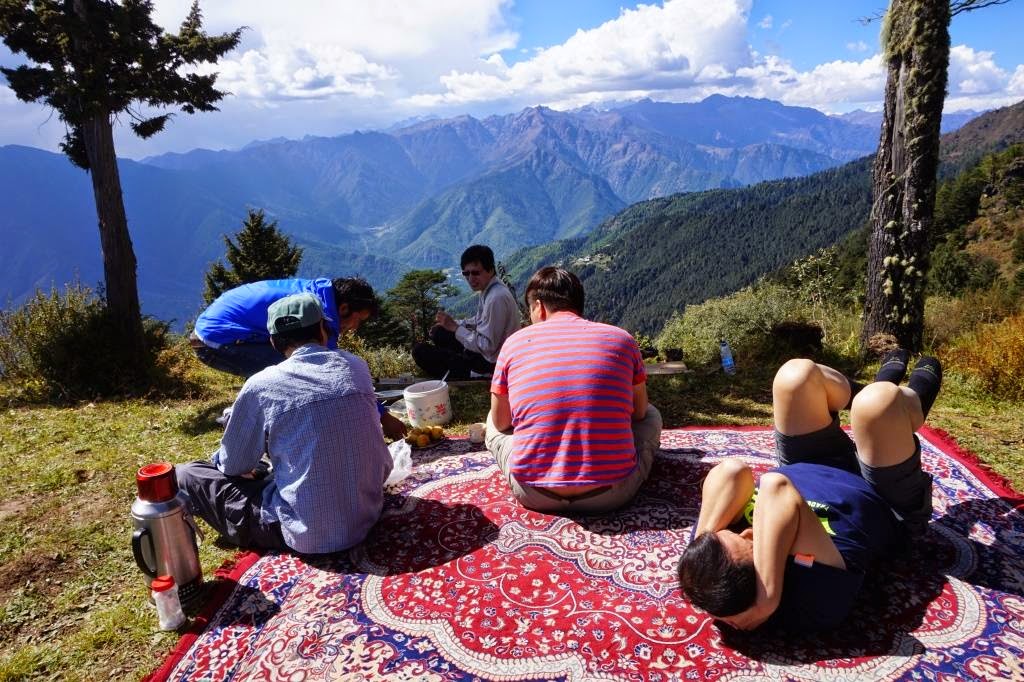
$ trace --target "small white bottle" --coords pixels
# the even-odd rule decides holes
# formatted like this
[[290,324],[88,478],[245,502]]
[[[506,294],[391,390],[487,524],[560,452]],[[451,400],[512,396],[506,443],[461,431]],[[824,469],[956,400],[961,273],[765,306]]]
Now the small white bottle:
[[152,595],[158,612],[160,630],[170,631],[179,629],[185,622],[186,618],[181,606],[179,595],[173,576],[163,575],[154,579],[151,584]]

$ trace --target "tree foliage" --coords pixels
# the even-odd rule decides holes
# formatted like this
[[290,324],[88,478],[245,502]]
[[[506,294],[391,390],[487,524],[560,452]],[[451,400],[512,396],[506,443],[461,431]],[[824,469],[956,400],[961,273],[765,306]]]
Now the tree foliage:
[[[145,393],[150,386],[139,384],[132,368],[126,367],[116,350],[121,343],[115,322],[100,294],[76,281],[61,290],[54,288],[47,292],[38,289],[21,307],[0,311],[0,378],[19,386],[23,397],[34,400],[61,401],[114,397]],[[167,324],[147,318],[144,326],[148,347],[159,352],[166,347]],[[156,352],[148,355],[147,373],[151,381],[158,382],[160,373]]]
[[151,18],[153,7],[149,0],[35,0],[31,1],[1,0],[0,5],[0,34],[13,53],[23,53],[33,64],[1,69],[14,93],[24,101],[44,103],[54,109],[68,128],[62,149],[80,168],[90,168],[81,126],[92,117],[127,113],[134,133],[145,139],[163,130],[172,113],[143,112],[139,106],[161,109],[178,106],[186,113],[217,110],[214,105],[224,94],[215,88],[216,75],[190,72],[184,68],[201,63],[212,63],[237,45],[241,30],[214,36],[204,34],[198,1],[194,2],[177,35],[165,33]]
[[442,299],[456,294],[457,290],[449,281],[444,272],[430,269],[419,269],[407,272],[393,289],[388,291],[385,303],[388,313],[405,327],[409,334],[409,339],[414,342],[426,339],[437,313],[441,308],[440,303]]
[[22,101],[43,103],[54,109],[67,128],[62,148],[72,162],[90,172],[97,212],[104,269],[106,303],[121,343],[108,349],[140,384],[147,381],[147,344],[138,297],[135,255],[127,224],[113,138],[113,123],[122,114],[130,118],[132,131],[144,139],[162,130],[172,114],[165,110],[175,106],[187,113],[212,110],[224,94],[215,88],[215,75],[192,72],[189,67],[212,62],[237,45],[241,29],[214,37],[202,32],[199,4],[195,2],[177,34],[166,34],[151,18],[153,7],[149,0],[0,0],[0,36],[14,54],[24,54],[31,63],[0,70],[16,95]]
[[284,279],[296,274],[304,250],[294,244],[291,239],[279,230],[277,221],[268,221],[262,209],[249,209],[242,228],[235,236],[236,241],[225,235],[223,239],[227,250],[225,257],[231,269],[219,261],[214,262],[205,276],[204,300],[209,304],[226,290],[247,283],[270,279]]

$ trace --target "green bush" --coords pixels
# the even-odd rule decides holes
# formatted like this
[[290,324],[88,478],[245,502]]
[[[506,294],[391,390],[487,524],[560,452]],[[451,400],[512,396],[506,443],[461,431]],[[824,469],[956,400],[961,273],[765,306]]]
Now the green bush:
[[377,378],[384,377],[395,377],[404,373],[416,374],[418,369],[410,353],[406,350],[392,346],[372,346],[359,336],[351,333],[347,333],[339,338],[339,347],[360,357],[367,362],[372,376]]
[[800,300],[792,289],[780,285],[762,284],[754,287],[749,287],[726,297],[708,300],[704,304],[688,306],[682,315],[676,314],[670,319],[656,341],[657,349],[664,354],[668,349],[682,349],[684,361],[692,365],[708,365],[719,361],[719,339],[726,339],[732,348],[738,364],[742,365],[745,360],[773,355],[778,349],[770,331],[778,324],[786,321],[811,322],[810,306]]
[[1024,399],[1024,315],[1018,314],[994,324],[983,325],[959,338],[953,343],[948,355],[949,363],[953,369],[976,379],[984,390],[994,396],[1009,399]]
[[1024,228],[1020,228],[1016,232],[1011,245],[1013,262],[1016,263],[1024,263]]
[[926,347],[939,350],[953,342],[956,338],[968,333],[980,325],[996,323],[1013,314],[1019,309],[1020,300],[1012,289],[1001,282],[997,283],[988,289],[968,292],[961,298],[951,298],[936,296],[926,298],[924,333]]
[[59,292],[55,287],[48,294],[39,289],[22,307],[0,311],[0,379],[22,383],[24,396],[29,399],[52,399],[73,400],[144,393],[150,390],[156,378],[156,357],[167,345],[167,324],[148,318],[144,320],[150,374],[141,386],[138,378],[130,373],[122,360],[125,356],[122,341],[104,300],[89,288],[75,282]]

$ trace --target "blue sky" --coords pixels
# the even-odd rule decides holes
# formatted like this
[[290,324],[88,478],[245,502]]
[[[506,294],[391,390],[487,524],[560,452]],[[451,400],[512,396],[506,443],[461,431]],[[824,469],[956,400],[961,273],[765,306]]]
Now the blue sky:
[[[247,25],[242,44],[217,65],[220,87],[230,92],[216,113],[177,116],[165,132],[143,142],[122,131],[117,138],[119,154],[132,157],[196,148],[237,148],[255,139],[341,134],[357,129],[385,128],[400,120],[468,114],[480,117],[540,104],[562,109],[648,97],[664,101],[696,101],[714,93],[762,97],[832,113],[879,108],[885,73],[878,53],[878,22],[865,26],[856,19],[883,11],[886,3],[857,0],[661,0],[646,4],[591,0],[348,0],[342,3],[331,0],[208,0],[202,5],[208,31],[222,31]],[[947,111],[994,108],[1024,99],[1024,48],[1015,27],[1024,26],[1024,0],[954,18]],[[63,129],[44,107],[16,101],[12,92],[0,83],[0,144],[22,144],[55,150]],[[185,15],[191,0],[154,0],[156,21],[173,30]],[[16,64],[18,59],[0,45],[0,64]]]

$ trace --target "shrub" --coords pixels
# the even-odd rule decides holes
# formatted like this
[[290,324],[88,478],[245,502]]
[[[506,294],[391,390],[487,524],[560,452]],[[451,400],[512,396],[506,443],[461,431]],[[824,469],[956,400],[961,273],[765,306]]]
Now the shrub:
[[156,357],[166,346],[167,324],[148,318],[144,320],[150,374],[142,386],[128,371],[120,360],[124,356],[123,343],[104,300],[88,287],[75,283],[60,291],[54,288],[47,294],[39,290],[20,308],[0,311],[0,378],[20,382],[31,389],[23,394],[27,399],[54,399],[71,400],[144,393],[150,389],[156,374]]
[[1016,233],[1011,244],[1012,254],[1013,263],[1024,263],[1024,228],[1019,228]]
[[729,296],[710,300],[702,304],[689,306],[682,315],[675,314],[668,322],[655,343],[662,354],[668,349],[682,349],[685,362],[692,364],[709,364],[719,361],[719,339],[727,339],[739,363],[749,358],[770,356],[777,353],[771,329],[784,322],[810,322],[810,307],[798,299],[792,290],[781,285],[763,284],[744,289]]
[[999,397],[1011,399],[1024,399],[1024,314],[1016,314],[997,323],[982,325],[976,330],[966,334],[955,341],[947,354],[949,365],[962,373],[977,379],[985,390]]
[[352,333],[347,333],[339,337],[338,343],[340,347],[358,356],[367,362],[372,376],[377,378],[384,377],[394,377],[404,373],[415,374],[418,370],[409,352],[400,348],[392,346],[371,346],[362,338]]
[[926,302],[925,313],[925,333],[926,347],[939,348],[949,345],[954,339],[971,331],[979,325],[998,322],[1017,311],[1019,304],[1019,300],[1014,291],[1000,283],[988,289],[968,292],[961,298],[929,297]]

